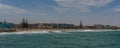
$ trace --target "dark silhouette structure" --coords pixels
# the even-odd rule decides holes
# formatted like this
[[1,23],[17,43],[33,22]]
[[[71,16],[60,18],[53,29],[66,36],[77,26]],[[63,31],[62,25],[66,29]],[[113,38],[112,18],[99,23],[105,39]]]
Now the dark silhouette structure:
[[82,19],[80,22],[80,26],[78,27],[83,28]]
[[28,22],[24,17],[21,23],[21,28],[28,28]]

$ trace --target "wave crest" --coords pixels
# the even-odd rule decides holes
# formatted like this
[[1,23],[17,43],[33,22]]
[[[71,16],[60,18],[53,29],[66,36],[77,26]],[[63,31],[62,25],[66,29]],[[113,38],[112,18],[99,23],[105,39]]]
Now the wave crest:
[[0,35],[4,35],[15,34],[48,34],[55,33],[64,34],[68,34],[68,32],[100,32],[113,31],[120,31],[120,30],[70,30],[66,31],[64,30],[62,31],[28,31],[16,32],[4,32],[0,33]]

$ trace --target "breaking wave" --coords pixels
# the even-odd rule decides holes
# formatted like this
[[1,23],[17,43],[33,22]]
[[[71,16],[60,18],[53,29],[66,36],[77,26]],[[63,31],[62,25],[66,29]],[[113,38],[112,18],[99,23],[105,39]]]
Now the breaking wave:
[[67,34],[65,32],[59,31],[24,31],[20,32],[4,32],[0,33],[0,35],[5,35],[18,34],[51,34],[56,33],[63,34]]
[[4,35],[17,34],[48,34],[50,32],[46,31],[23,31],[21,32],[4,32],[0,33],[0,35]]
[[100,32],[113,31],[120,31],[120,30],[71,30],[67,31],[63,30],[64,31],[27,31],[15,32],[4,32],[0,33],[0,35],[4,35],[15,34],[51,34],[55,33],[62,34],[68,34],[70,32]]

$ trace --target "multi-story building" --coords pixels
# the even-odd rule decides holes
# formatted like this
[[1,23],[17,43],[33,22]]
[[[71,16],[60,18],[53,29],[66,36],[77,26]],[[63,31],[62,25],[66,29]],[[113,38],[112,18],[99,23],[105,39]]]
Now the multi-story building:
[[103,29],[104,27],[104,25],[100,24],[94,24],[93,27],[95,27],[97,29]]
[[9,29],[13,28],[14,24],[12,23],[8,23],[0,22],[0,29]]
[[29,27],[32,28],[41,28],[46,29],[46,28],[50,29],[55,28],[59,28],[63,29],[64,28],[74,28],[74,25],[72,24],[68,24],[56,23],[38,23],[36,24],[29,24]]

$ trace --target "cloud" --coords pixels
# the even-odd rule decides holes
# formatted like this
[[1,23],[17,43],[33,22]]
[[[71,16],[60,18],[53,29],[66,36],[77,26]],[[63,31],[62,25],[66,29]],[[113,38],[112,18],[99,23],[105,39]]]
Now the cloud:
[[28,13],[30,12],[24,9],[19,8],[12,6],[0,3],[0,18],[1,16],[0,21],[5,20],[9,22],[18,23],[21,21],[21,18],[26,17],[28,18],[29,16],[26,15],[31,13]]
[[50,8],[52,8],[55,12],[60,13],[64,13],[69,10],[71,9],[69,8],[60,7],[50,6]]
[[112,2],[114,0],[55,0],[55,2],[59,3],[57,4],[63,7],[74,8],[74,9],[78,9],[82,12],[87,12],[91,10],[93,8],[91,7],[99,8],[104,6]]
[[27,10],[26,12],[26,10],[15,7],[9,5],[1,4],[0,5],[0,14],[4,15],[2,14],[6,15],[13,14],[24,14],[28,12]]
[[118,12],[120,12],[120,7],[115,7],[117,8],[113,8],[113,11]]
[[107,13],[113,13],[111,14],[115,13],[120,12],[120,6],[116,6],[114,7],[113,7],[103,12],[106,14]]

